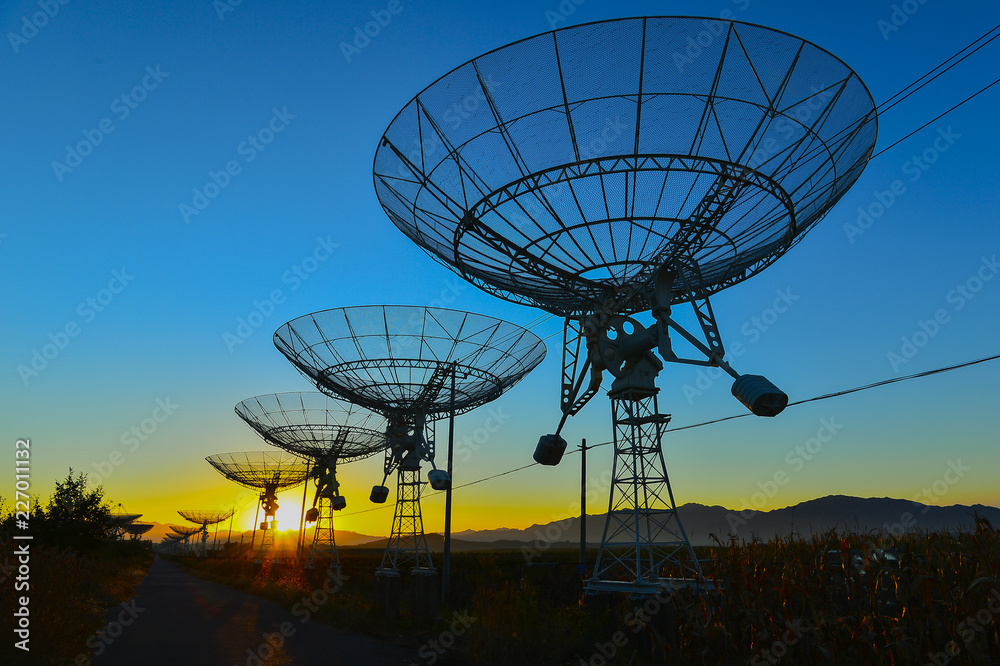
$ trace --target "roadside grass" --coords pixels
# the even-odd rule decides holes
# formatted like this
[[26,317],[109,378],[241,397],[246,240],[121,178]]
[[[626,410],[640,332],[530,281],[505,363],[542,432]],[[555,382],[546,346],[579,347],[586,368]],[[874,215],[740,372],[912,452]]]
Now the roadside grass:
[[[30,550],[29,591],[14,591],[17,565],[15,560],[12,576],[3,583],[6,592],[0,596],[0,611],[5,639],[0,658],[3,663],[70,664],[81,654],[89,654],[88,639],[104,626],[106,609],[133,598],[135,587],[144,577],[154,556],[137,544],[108,544],[87,555],[36,544]],[[22,596],[29,597],[30,638],[28,654],[14,647],[14,614],[16,598]],[[14,552],[13,541],[0,538],[0,546],[5,554]]]
[[[308,615],[346,631],[363,632],[386,641],[419,649],[424,664],[473,663],[485,666],[515,664],[635,664],[924,664],[1000,664],[1000,533],[981,518],[974,533],[881,534],[826,534],[746,542],[732,541],[697,550],[706,574],[722,588],[716,593],[677,592],[665,599],[631,599],[622,594],[585,597],[576,567],[579,551],[551,550],[544,561],[528,563],[519,551],[453,553],[448,604],[440,608],[437,622],[423,622],[409,612],[406,576],[399,618],[387,618],[374,602],[375,571],[382,553],[348,548],[340,549],[345,585]],[[190,572],[279,602],[295,612],[323,585],[324,567],[303,571],[291,561],[275,569],[256,571],[248,560],[219,558],[206,561],[176,558]],[[454,613],[465,613],[472,623],[460,632],[450,633]]]

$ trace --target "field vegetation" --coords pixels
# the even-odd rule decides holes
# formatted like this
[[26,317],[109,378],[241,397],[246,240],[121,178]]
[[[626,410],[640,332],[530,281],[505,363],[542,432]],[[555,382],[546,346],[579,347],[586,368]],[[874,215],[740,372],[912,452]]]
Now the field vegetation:
[[[419,649],[423,663],[520,664],[882,664],[1000,664],[1000,532],[982,518],[974,532],[959,534],[818,534],[805,538],[721,542],[698,553],[717,592],[682,591],[643,599],[630,599],[623,595],[583,596],[577,551],[550,551],[545,561],[528,564],[518,551],[453,554],[449,602],[439,609],[437,622],[423,621],[408,610],[411,600],[405,575],[400,617],[390,618],[374,603],[375,575],[381,552],[341,548],[342,585],[319,605],[323,583],[330,575],[321,565],[314,571],[300,569],[290,557],[275,567],[254,568],[247,550],[207,561],[179,558],[191,572],[281,602],[294,611],[316,605],[309,618]],[[454,622],[459,617],[469,618],[468,628]]]
[[[0,649],[0,664],[70,664],[81,654],[87,655],[98,642],[97,633],[104,625],[107,609],[133,597],[135,587],[143,578],[153,557],[150,542],[114,542],[108,520],[113,510],[101,487],[88,489],[86,476],[70,472],[66,479],[57,483],[46,505],[34,497],[27,531],[18,529],[10,505],[0,497],[0,610],[0,630],[5,638]],[[30,631],[29,654],[14,647],[16,599],[21,596],[29,597]],[[19,582],[19,563],[14,548],[29,543],[29,575]],[[31,541],[13,541],[14,534],[31,534]],[[18,582],[28,584],[28,590],[14,589]]]

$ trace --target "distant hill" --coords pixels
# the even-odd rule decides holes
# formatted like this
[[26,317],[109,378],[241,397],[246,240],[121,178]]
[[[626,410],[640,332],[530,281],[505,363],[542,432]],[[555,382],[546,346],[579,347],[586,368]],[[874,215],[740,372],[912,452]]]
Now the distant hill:
[[[762,538],[836,530],[866,531],[874,529],[897,532],[916,531],[954,531],[975,529],[975,513],[987,518],[994,526],[1000,528],[1000,508],[978,504],[974,505],[931,506],[893,498],[862,498],[840,495],[832,495],[773,510],[740,512],[720,506],[687,503],[677,509],[689,538],[694,545],[710,545],[712,533],[724,542],[731,534],[741,539]],[[483,530],[466,530],[452,533],[452,549],[457,552],[483,550],[522,549],[526,545],[546,550],[550,548],[573,547],[579,544],[579,517],[521,528],[502,528]],[[371,549],[385,549],[388,538],[337,530],[335,536],[338,546]],[[605,514],[587,515],[587,542],[592,545],[600,544],[605,522]],[[170,525],[153,522],[154,528],[144,537],[157,542],[169,531]],[[443,551],[443,537],[439,534],[427,534],[428,548],[435,552]],[[287,530],[278,532],[278,546],[294,543],[297,531]],[[219,529],[220,541],[225,539],[229,526]],[[242,532],[244,542],[249,543],[253,532]],[[241,534],[234,532],[231,540],[239,541]],[[210,529],[210,544],[215,532]]]
[[[724,541],[730,534],[746,540],[757,536],[764,539],[796,533],[802,535],[834,529],[841,531],[867,531],[873,529],[898,532],[915,531],[954,531],[975,529],[975,512],[985,517],[995,526],[1000,527],[1000,508],[978,504],[970,506],[958,505],[939,507],[891,498],[862,498],[839,495],[832,495],[784,508],[767,511],[738,512],[724,507],[690,503],[678,506],[678,514],[693,545],[707,545],[711,543],[710,535],[714,534]],[[579,543],[579,517],[543,524],[536,524],[522,530],[507,528],[488,530],[468,530],[454,533],[452,537],[467,542],[529,542],[552,543],[550,547],[567,546]],[[599,545],[603,533],[605,514],[587,515],[587,542]]]

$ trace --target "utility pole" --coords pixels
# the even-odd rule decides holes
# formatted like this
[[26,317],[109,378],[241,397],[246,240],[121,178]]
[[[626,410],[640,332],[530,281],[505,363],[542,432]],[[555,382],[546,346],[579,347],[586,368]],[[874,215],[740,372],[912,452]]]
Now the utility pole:
[[581,444],[581,507],[580,530],[580,562],[579,569],[581,577],[586,575],[586,521],[587,517],[586,502],[587,489],[586,458],[587,445],[585,437]]
[[443,603],[446,599],[449,585],[450,573],[451,525],[452,489],[454,484],[453,469],[453,451],[455,423],[455,371],[453,367],[451,377],[451,399],[449,421],[449,431],[447,461],[447,471],[449,478],[449,483],[446,492],[445,522],[444,531],[444,547],[441,586],[441,599]]

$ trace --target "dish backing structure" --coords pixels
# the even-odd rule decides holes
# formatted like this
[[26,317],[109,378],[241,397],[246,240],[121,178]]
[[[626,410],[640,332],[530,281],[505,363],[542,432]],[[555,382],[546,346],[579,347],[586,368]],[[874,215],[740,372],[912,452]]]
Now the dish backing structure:
[[[788,397],[762,376],[739,374],[729,365],[709,296],[761,272],[801,240],[858,179],[873,151],[878,120],[872,97],[856,73],[828,51],[787,33],[735,21],[681,17],[647,17],[604,21],[555,30],[496,49],[459,66],[423,90],[397,114],[382,137],[374,159],[374,185],[382,207],[394,224],[438,261],[477,286],[509,301],[533,305],[565,319],[560,422],[555,434],[541,437],[534,459],[544,464],[557,464],[567,444],[559,435],[567,417],[578,412],[600,389],[604,371],[612,374],[611,397],[615,454],[607,523],[588,592],[621,591],[646,595],[665,585],[701,584],[701,569],[677,514],[660,442],[671,416],[659,412],[655,379],[665,361],[718,366],[734,377],[733,394],[756,415],[775,416],[787,405]],[[686,330],[671,315],[671,307],[684,303],[692,305],[701,334]],[[686,359],[673,350],[671,332],[686,340],[699,354]],[[703,32],[711,38],[693,55],[687,40]],[[460,119],[448,113],[457,102],[464,107]]]
[[319,392],[294,392],[256,396],[237,403],[235,412],[268,443],[313,462],[311,476],[316,486],[312,506],[306,514],[306,522],[315,522],[314,536],[306,568],[314,568],[317,557],[329,558],[332,566],[339,567],[339,558],[335,539],[333,514],[346,507],[346,499],[340,493],[336,473],[339,465],[362,459],[381,452],[388,446],[384,417]]
[[144,514],[138,514],[124,513],[119,503],[117,513],[108,517],[108,522],[111,539],[119,541],[124,540],[125,536],[130,533],[128,528]]
[[132,523],[125,528],[125,531],[128,535],[130,541],[139,541],[143,535],[151,530],[155,526],[151,524]]
[[174,540],[179,548],[183,548],[186,553],[190,554],[194,551],[190,543],[191,537],[201,532],[201,527],[185,526],[170,526],[171,532],[167,536]]
[[207,558],[208,525],[216,525],[215,535],[215,539],[213,543],[213,552],[217,546],[218,528],[218,524],[234,515],[235,509],[229,509],[227,510],[178,510],[178,514],[190,522],[200,526],[201,542],[197,554],[197,558]]
[[[279,490],[289,489],[306,481],[308,477],[308,470],[305,462],[301,457],[282,451],[260,451],[217,454],[206,457],[206,461],[225,477],[240,485],[260,492],[257,513],[263,508],[266,518],[258,525],[262,531],[262,536],[255,563],[261,564],[265,552],[269,552],[274,561],[277,557],[274,546],[274,532],[278,526],[275,517],[278,506],[276,495]],[[258,524],[255,516],[254,538]]]
[[492,317],[448,309],[404,306],[361,306],[320,311],[293,320],[278,328],[273,343],[305,377],[322,391],[374,411],[387,419],[383,483],[372,488],[371,501],[384,503],[390,490],[384,485],[390,474],[397,472],[397,495],[391,535],[378,573],[380,577],[398,577],[400,569],[411,565],[413,573],[430,577],[436,573],[425,539],[420,503],[422,462],[431,463],[428,481],[436,491],[450,488],[450,472],[438,468],[435,461],[434,421],[446,416],[464,413],[499,397],[532,370],[544,358],[544,345],[537,336],[523,328]]

